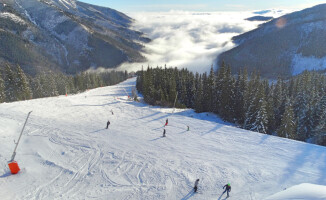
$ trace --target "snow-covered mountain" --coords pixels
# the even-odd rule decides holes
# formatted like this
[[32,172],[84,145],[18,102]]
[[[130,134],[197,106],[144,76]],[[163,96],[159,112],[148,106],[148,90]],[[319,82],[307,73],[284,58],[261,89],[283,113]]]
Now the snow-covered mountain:
[[46,69],[58,70],[69,73],[75,73],[93,67],[113,68],[124,62],[128,61],[132,62],[143,61],[146,59],[140,54],[142,47],[142,43],[146,42],[150,39],[143,37],[143,33],[130,29],[130,25],[134,20],[124,14],[113,9],[96,6],[72,0],[4,0],[0,2],[0,61],[3,62],[7,61],[20,64],[25,70],[31,74],[37,73]]
[[300,73],[306,69],[311,70],[322,70],[326,69],[326,47],[325,43],[326,33],[326,4],[322,4],[311,8],[285,15],[264,24],[254,30],[232,38],[238,46],[224,53],[219,56],[219,65],[224,61],[232,66],[234,72],[238,72],[239,68],[246,67],[251,71],[256,70],[260,71],[263,76],[273,78],[279,75],[288,76]]
[[[227,194],[222,195],[224,185],[229,182],[232,188],[229,200],[261,200],[288,188],[292,195],[296,192],[289,187],[305,183],[326,185],[326,148],[305,143],[243,130],[222,122],[220,119],[208,113],[197,114],[191,110],[177,110],[173,115],[173,109],[169,109],[149,106],[143,103],[128,101],[127,96],[135,85],[135,79],[130,79],[118,85],[96,89],[80,94],[0,104],[0,200],[17,199],[21,200],[46,199],[115,199],[150,200],[148,199],[185,200],[224,200]],[[17,150],[16,160],[22,170],[16,175],[11,175],[7,165],[18,137],[29,110],[33,110]],[[194,182],[199,177],[199,194],[191,193]],[[170,119],[166,128],[166,138],[161,138],[166,118]],[[301,187],[301,191],[314,191],[311,184],[309,187]],[[104,129],[108,119],[111,123],[108,129]],[[311,200],[311,195],[301,199]],[[321,190],[317,195],[324,194]]]

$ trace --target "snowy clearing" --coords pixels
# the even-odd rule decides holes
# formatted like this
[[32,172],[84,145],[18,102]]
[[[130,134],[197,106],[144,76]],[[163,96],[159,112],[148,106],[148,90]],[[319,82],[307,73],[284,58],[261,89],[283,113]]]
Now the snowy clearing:
[[[221,196],[225,184],[229,182],[232,188],[230,200],[260,200],[298,184],[305,183],[326,185],[326,148],[318,146],[243,130],[225,123],[213,115],[205,113],[197,114],[190,110],[180,110],[172,115],[172,109],[165,109],[127,100],[124,89],[130,93],[135,84],[135,79],[130,79],[118,85],[100,88],[76,95],[47,98],[11,103],[0,104],[0,200],[15,199],[128,199],[144,200],[149,199],[184,200],[209,199],[220,200],[225,199],[226,195]],[[22,170],[16,175],[11,175],[7,165],[15,145],[13,140],[17,140],[27,114],[33,110],[17,150],[16,160]],[[191,194],[194,182],[199,177],[199,194]],[[170,119],[166,131],[167,137],[161,138],[166,118]],[[109,129],[105,129],[107,119],[111,122]],[[188,125],[191,131],[186,131]]]

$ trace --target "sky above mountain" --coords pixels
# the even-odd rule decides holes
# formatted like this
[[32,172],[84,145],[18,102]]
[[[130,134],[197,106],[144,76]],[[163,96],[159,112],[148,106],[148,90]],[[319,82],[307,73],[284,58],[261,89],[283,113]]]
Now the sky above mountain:
[[274,8],[287,9],[302,9],[326,2],[321,0],[276,0],[270,1],[248,0],[231,0],[233,1],[225,0],[177,0],[179,1],[171,0],[121,0],[117,1],[109,0],[78,0],[87,3],[113,8],[123,12],[136,12],[151,11],[149,12],[158,11],[168,11],[172,10],[195,11],[240,11],[257,10]]

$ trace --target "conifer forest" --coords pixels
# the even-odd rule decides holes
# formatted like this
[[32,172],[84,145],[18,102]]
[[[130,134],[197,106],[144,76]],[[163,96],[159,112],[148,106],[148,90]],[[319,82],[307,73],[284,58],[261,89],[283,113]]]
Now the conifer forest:
[[19,65],[15,65],[5,64],[2,71],[0,71],[0,103],[5,102],[10,102],[24,100],[47,97],[69,94],[75,94],[91,89],[99,87],[113,85],[128,79],[128,71],[122,72],[115,71],[99,73],[93,73],[83,72],[76,75],[66,75],[60,72],[53,72],[40,74],[33,77],[25,74]]
[[138,90],[143,96],[145,101],[150,104],[171,107],[188,108],[192,108],[197,112],[209,112],[217,114],[225,121],[234,123],[238,126],[245,129],[271,135],[313,143],[326,146],[326,75],[319,73],[306,71],[299,75],[286,80],[280,78],[276,81],[270,81],[262,79],[258,73],[251,73],[249,76],[246,69],[239,71],[236,75],[232,75],[230,66],[223,64],[216,73],[211,67],[210,73],[206,73],[200,74],[191,72],[186,69],[168,68],[164,68],[160,67],[154,68],[149,67],[145,70],[140,71],[138,75],[136,86]]

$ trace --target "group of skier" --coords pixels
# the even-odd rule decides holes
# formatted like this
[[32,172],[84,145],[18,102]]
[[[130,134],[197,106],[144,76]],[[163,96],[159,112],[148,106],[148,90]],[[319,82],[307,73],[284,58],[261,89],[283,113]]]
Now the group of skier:
[[[226,191],[227,193],[227,197],[229,197],[229,193],[231,192],[231,187],[229,182],[228,184],[224,185],[223,189],[225,189],[223,193],[222,192],[222,196]],[[198,189],[199,180],[198,178],[195,182],[194,188],[193,189],[195,193],[196,193]],[[163,133],[163,137],[166,137],[166,129],[164,128]],[[107,121],[107,125],[106,128],[107,130],[110,124],[110,121]],[[165,123],[164,127],[167,126],[168,124],[168,119],[166,119],[166,123]],[[189,131],[189,126],[187,126],[187,131]],[[113,115],[113,111],[111,110],[112,115]]]
[[[167,126],[168,124],[168,119],[167,117],[166,122],[164,126],[163,135],[163,137],[166,137],[166,131],[165,126]],[[188,127],[187,125],[187,131],[191,130],[190,129],[189,125]]]
[[[231,187],[229,182],[228,184],[224,185],[223,189],[225,189],[223,193],[222,192],[222,196],[226,191],[227,193],[227,199],[229,196],[230,191],[231,193]],[[196,193],[198,189],[199,180],[198,178],[195,182],[194,188],[193,189],[195,193]],[[165,122],[163,133],[163,137],[166,137],[166,131],[165,126],[169,125],[168,124],[168,119],[166,119],[166,124]],[[187,131],[189,131],[189,126],[187,126]]]
[[[231,192],[231,187],[229,182],[228,184],[224,185],[223,189],[225,189],[223,193],[222,192],[222,196],[226,191],[227,193],[227,197],[229,197],[229,193]],[[199,180],[198,178],[195,182],[194,188],[193,189],[195,193],[196,193],[198,189]]]

